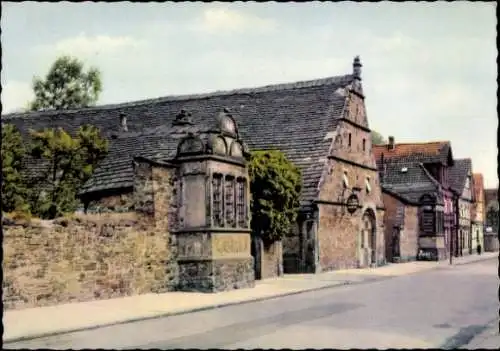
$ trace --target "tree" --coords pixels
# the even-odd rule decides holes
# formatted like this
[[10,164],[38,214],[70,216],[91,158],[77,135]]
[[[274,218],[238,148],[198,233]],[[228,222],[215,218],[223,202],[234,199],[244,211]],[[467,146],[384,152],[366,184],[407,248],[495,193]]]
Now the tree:
[[27,190],[22,177],[23,163],[23,157],[25,153],[25,149],[21,135],[15,126],[11,124],[2,124],[1,136],[2,138],[1,150],[2,164],[2,184],[1,188],[2,192],[2,211],[11,212],[15,210],[27,211],[26,195],[27,197]]
[[488,205],[486,211],[486,222],[487,226],[491,226],[493,230],[493,231],[498,233],[499,225],[499,206],[498,201],[491,201]]
[[387,143],[387,142],[383,136],[379,133],[373,130],[371,132],[372,144],[375,145],[382,145]]
[[38,77],[34,77],[33,82],[33,87],[35,98],[29,105],[29,110],[36,111],[50,109],[62,110],[63,109],[80,108],[95,105],[102,90],[101,77],[100,71],[95,68],[91,68],[85,73],[83,69],[83,63],[77,59],[69,56],[63,56],[54,61],[44,81]]
[[38,179],[34,179],[33,190],[30,199],[33,212],[40,217],[52,219],[67,212],[73,212],[77,206],[77,191],[92,174],[98,163],[106,156],[109,142],[101,137],[97,128],[88,124],[79,128],[74,138],[61,128],[55,129],[46,129],[42,131],[31,131],[32,143],[30,150],[30,155],[47,165],[47,171],[40,174]]
[[251,180],[250,189],[252,195],[251,204],[251,210],[252,214],[251,227],[253,234],[261,237],[264,242],[270,243],[282,239],[283,235],[290,231],[293,224],[296,220],[300,204],[300,195],[302,182],[300,170],[289,161],[284,154],[277,150],[253,151],[249,164],[249,172]]

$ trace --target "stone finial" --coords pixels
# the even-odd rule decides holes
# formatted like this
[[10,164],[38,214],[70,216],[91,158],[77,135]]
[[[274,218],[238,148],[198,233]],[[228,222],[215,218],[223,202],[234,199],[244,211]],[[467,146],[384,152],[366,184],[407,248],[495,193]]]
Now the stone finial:
[[362,65],[359,56],[356,56],[353,61],[353,74],[356,79],[361,80],[361,69]]
[[173,125],[191,125],[195,124],[192,122],[191,116],[191,113],[188,112],[184,109],[183,109],[176,115],[176,119],[174,120]]

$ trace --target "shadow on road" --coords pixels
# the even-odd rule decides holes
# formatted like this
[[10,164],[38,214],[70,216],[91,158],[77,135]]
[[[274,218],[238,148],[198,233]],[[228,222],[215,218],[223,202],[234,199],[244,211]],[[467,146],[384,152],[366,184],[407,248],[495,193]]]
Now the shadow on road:
[[238,323],[218,328],[205,332],[176,338],[163,342],[158,342],[145,345],[140,345],[136,348],[144,349],[159,348],[163,349],[194,348],[200,349],[219,348],[256,337],[268,334],[291,325],[323,318],[353,310],[364,306],[363,304],[343,303],[338,303],[309,307],[304,309],[286,312],[273,316],[242,323]]

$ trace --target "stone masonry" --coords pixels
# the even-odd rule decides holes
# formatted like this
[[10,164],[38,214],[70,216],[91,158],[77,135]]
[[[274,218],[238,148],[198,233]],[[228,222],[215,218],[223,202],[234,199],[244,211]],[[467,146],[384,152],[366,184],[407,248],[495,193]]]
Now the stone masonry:
[[[384,193],[383,195],[385,210],[384,220],[385,228],[386,258],[393,262],[403,262],[416,260],[419,248],[418,244],[419,240],[419,207],[404,202],[392,195]],[[397,239],[393,238],[397,235]]]
[[118,214],[76,215],[51,221],[29,220],[4,220],[3,227],[3,300],[5,309],[16,309],[109,298],[154,292],[159,293],[171,290],[177,285],[177,264],[173,256],[175,244],[169,241],[169,234],[165,227],[166,223],[149,223],[135,213],[116,213]]
[[[371,149],[371,136],[368,126],[363,95],[355,86],[345,92],[350,95],[344,111],[344,119],[337,128],[335,137],[330,154],[326,163],[326,170],[323,176],[323,181],[320,185],[318,228],[319,260],[321,270],[358,267],[385,263],[385,251],[383,221],[384,212],[382,198],[375,161]],[[347,197],[352,194],[356,194],[360,203],[357,211],[352,215],[347,212],[345,204]],[[370,233],[365,232],[363,216],[369,213],[371,218],[371,226]],[[345,178],[349,184],[343,183]]]

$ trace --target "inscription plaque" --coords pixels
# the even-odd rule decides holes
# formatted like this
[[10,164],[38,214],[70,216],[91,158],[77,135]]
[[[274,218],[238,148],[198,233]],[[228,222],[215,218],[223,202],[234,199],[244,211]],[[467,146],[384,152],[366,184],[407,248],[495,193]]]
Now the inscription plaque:
[[214,257],[245,256],[250,256],[250,234],[213,234],[212,241],[212,253]]

